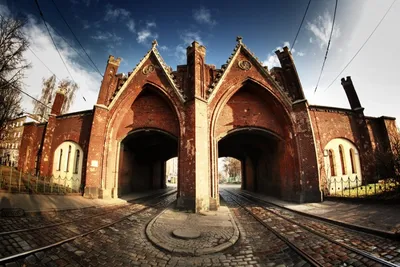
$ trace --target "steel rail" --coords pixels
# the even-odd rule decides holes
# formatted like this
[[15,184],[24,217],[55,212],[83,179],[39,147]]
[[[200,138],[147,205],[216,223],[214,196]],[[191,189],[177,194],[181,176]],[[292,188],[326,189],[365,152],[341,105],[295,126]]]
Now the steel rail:
[[[264,201],[258,199],[252,196],[251,197],[247,196],[242,196],[247,194],[235,194],[239,196],[240,196],[249,200],[253,202],[253,203],[257,203],[257,202],[262,205],[259,206],[266,211],[271,213],[287,221],[300,227],[305,230],[323,238],[333,243],[360,255],[374,261],[379,263],[385,266],[394,267],[398,267],[399,265],[393,263],[385,260],[381,258],[374,256],[371,254],[343,243],[335,240],[329,236],[313,229],[300,223],[295,221],[280,214],[263,206],[264,205],[265,205]],[[234,194],[236,193],[229,192],[227,189],[228,193]]]
[[[237,201],[236,199],[232,198],[232,200],[245,210],[248,213],[261,224],[265,227],[292,249],[299,255],[309,263],[313,266],[315,266],[324,267],[324,266],[317,262],[315,259],[302,249],[300,248],[277,231],[267,224],[261,219],[246,207],[242,204]],[[235,196],[236,194],[229,191],[225,189],[224,191],[225,191]]]
[[[137,204],[139,203],[125,203],[127,204],[122,204],[112,205],[115,206],[111,208],[111,210],[104,212],[88,216],[75,219],[62,222],[58,223],[50,224],[42,226],[27,228],[9,231],[4,232],[0,232],[0,236],[7,235],[24,232],[35,230],[39,230],[49,228],[55,227],[79,221],[93,218],[109,214],[114,212],[117,210],[133,205]],[[145,196],[132,200],[133,201],[143,200],[156,197],[156,198],[161,197],[165,195],[169,195],[177,192],[177,190],[171,190],[172,192],[169,191],[164,193]],[[75,209],[78,210],[80,209]],[[72,210],[67,210],[70,211]]]
[[[2,258],[0,258],[0,264],[2,264],[11,260],[14,260],[22,257],[28,255],[41,251],[58,246],[65,243],[73,240],[87,235],[99,230],[109,227],[118,223],[124,220],[133,215],[155,207],[161,204],[165,199],[167,197],[171,195],[177,193],[175,192],[171,192],[164,194],[161,196],[156,197],[155,199],[162,197],[164,197],[162,200],[156,203],[135,211],[127,215],[125,215],[118,219],[114,221],[90,230],[86,232],[79,234],[51,244],[34,249],[33,249],[16,254]],[[170,201],[167,206],[171,204],[174,201]]]

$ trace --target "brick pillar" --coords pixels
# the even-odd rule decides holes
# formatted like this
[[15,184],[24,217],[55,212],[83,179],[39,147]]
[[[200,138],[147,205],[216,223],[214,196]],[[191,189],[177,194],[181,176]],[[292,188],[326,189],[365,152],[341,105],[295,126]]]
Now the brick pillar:
[[106,127],[108,120],[108,108],[107,108],[111,96],[114,92],[118,78],[116,76],[121,59],[119,58],[115,59],[111,54],[108,59],[97,102],[94,108],[91,132],[88,149],[86,175],[86,180],[84,192],[84,197],[93,198],[106,198],[111,197],[111,188],[106,189],[104,184],[105,174],[102,173],[103,167],[103,158],[105,149]]
[[284,46],[283,51],[276,50],[275,52],[280,62],[282,70],[281,69],[280,73],[283,77],[283,83],[287,89],[292,100],[294,101],[298,100],[305,99],[304,93],[301,84],[296,68],[294,62],[292,55],[288,48]]
[[194,210],[198,212],[209,209],[210,192],[209,187],[209,148],[207,112],[207,102],[205,99],[206,94],[205,75],[205,57],[206,51],[205,47],[200,45],[194,41],[191,46],[187,48],[187,68],[188,82],[186,94],[188,97],[186,104],[185,130],[181,137],[179,158],[181,158],[181,165],[179,171],[179,188],[178,207]]
[[51,149],[53,138],[53,136],[56,124],[56,116],[61,114],[61,110],[64,102],[65,96],[65,92],[59,89],[56,93],[55,99],[53,103],[51,113],[48,120],[45,130],[45,134],[43,144],[41,158],[40,163],[41,161],[40,168],[40,175],[49,176],[52,174],[51,166],[52,166],[53,155],[51,155]]
[[299,175],[299,185],[297,182],[293,186],[291,200],[301,203],[306,202],[321,202],[322,196],[319,185],[319,176],[316,152],[315,141],[308,108],[308,104],[306,100],[299,100],[293,104],[294,121],[295,129],[295,135],[298,151]]
[[341,79],[341,83],[343,87],[348,98],[349,103],[351,107],[355,114],[356,122],[353,126],[359,135],[358,149],[359,149],[362,173],[363,178],[364,176],[363,182],[373,182],[376,178],[376,166],[372,151],[373,151],[372,146],[371,139],[366,120],[363,112],[364,110],[360,102],[354,86],[350,76],[347,76],[347,79],[343,78]]

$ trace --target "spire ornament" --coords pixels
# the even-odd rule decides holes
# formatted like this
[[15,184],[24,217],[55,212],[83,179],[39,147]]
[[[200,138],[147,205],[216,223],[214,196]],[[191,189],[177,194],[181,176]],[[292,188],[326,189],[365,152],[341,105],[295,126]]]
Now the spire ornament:
[[157,40],[153,40],[152,43],[152,49],[156,48],[158,45],[158,44]]

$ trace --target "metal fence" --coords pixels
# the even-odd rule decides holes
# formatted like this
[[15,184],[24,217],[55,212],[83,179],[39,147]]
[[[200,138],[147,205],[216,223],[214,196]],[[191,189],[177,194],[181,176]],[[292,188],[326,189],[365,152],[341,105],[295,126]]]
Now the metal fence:
[[326,185],[325,192],[328,196],[340,197],[355,198],[363,198],[365,197],[382,195],[386,193],[393,192],[400,189],[400,182],[393,179],[388,179],[380,180],[374,183],[364,184],[356,175],[353,179],[349,177],[335,177],[329,178]]
[[23,193],[46,194],[64,194],[83,193],[83,186],[80,177],[70,177],[66,174],[64,177],[60,176],[36,176],[30,173],[24,173],[15,169],[16,168],[10,167],[0,166],[0,191],[14,193]]

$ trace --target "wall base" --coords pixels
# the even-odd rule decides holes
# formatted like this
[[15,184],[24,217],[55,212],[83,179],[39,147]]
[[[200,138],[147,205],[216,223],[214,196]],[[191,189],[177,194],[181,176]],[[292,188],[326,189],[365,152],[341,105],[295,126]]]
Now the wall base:
[[99,191],[98,196],[98,198],[103,199],[110,199],[112,197],[111,190],[109,189],[101,189],[101,188],[97,191]]
[[319,190],[309,190],[301,193],[300,196],[299,203],[313,203],[322,202],[323,200],[323,192]]
[[178,196],[177,203],[176,207],[179,209],[190,210],[188,211],[194,212],[195,210],[195,198],[193,197],[181,197],[183,196],[179,197]]
[[84,191],[83,197],[93,199],[98,198],[99,192],[98,193],[99,188],[95,187],[89,187],[85,186]]

